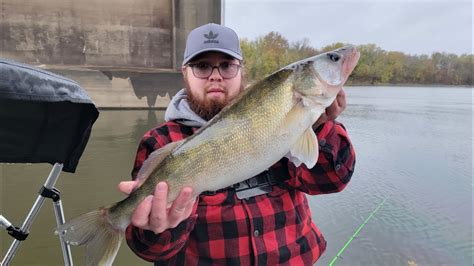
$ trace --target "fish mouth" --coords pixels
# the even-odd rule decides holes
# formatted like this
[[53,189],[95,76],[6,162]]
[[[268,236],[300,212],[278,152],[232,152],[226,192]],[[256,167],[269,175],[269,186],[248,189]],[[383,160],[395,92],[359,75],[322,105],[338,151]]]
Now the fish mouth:
[[355,46],[349,45],[351,46],[346,46],[341,48],[334,51],[333,52],[342,58],[340,58],[342,67],[341,71],[342,77],[340,82],[336,84],[331,84],[327,82],[322,78],[320,76],[316,71],[317,78],[326,86],[335,88],[342,87],[346,82],[352,72],[356,66],[360,57],[360,53]]
[[355,46],[347,46],[349,47],[344,47],[342,51],[346,50],[350,50],[344,53],[343,54],[343,73],[345,77],[344,82],[345,82],[356,66],[360,57],[360,53]]
[[291,64],[283,69],[295,71],[301,71],[306,68],[313,67],[318,57],[327,56],[331,60],[339,65],[339,70],[338,72],[340,76],[336,79],[328,79],[324,78],[325,75],[321,73],[315,68],[313,74],[317,80],[327,87],[335,87],[333,88],[341,87],[345,83],[352,72],[356,66],[358,61],[360,57],[360,53],[355,46],[349,45],[344,47],[328,52],[317,55],[313,57],[301,60],[297,62]]

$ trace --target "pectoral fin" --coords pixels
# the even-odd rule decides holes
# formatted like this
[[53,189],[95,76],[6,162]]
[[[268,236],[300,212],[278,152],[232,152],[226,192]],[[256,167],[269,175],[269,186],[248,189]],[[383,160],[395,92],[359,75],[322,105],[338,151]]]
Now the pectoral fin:
[[182,141],[174,142],[170,143],[151,153],[145,161],[137,174],[136,180],[138,180],[140,184],[144,184],[143,183],[152,173],[158,165],[162,162],[164,158],[170,154],[174,148],[181,144],[184,140],[180,140]]
[[305,132],[297,141],[292,147],[290,151],[287,156],[288,159],[293,162],[296,166],[300,166],[303,162],[310,170],[315,165],[318,159],[319,151],[319,147],[317,138],[313,130],[310,128],[305,131]]

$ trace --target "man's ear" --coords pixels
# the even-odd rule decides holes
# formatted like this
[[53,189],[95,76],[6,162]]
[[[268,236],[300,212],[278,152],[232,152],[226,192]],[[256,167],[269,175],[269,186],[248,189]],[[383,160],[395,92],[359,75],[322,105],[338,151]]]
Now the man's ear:
[[186,69],[187,67],[186,66],[182,66],[181,70],[184,77],[187,78],[187,73]]

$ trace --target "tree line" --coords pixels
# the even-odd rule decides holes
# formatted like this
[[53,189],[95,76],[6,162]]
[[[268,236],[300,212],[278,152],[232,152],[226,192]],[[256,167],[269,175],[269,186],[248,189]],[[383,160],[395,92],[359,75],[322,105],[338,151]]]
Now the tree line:
[[[459,55],[442,52],[436,52],[430,55],[408,55],[401,52],[384,50],[374,44],[357,45],[361,54],[359,62],[348,81],[346,85],[381,85],[388,84],[467,85],[473,85],[473,54],[468,54]],[[241,46],[244,57],[244,64],[247,81],[251,82],[262,78],[276,70],[292,62],[324,52],[330,51],[348,44],[336,43],[317,49],[310,46],[308,38],[290,44],[287,39],[277,32],[271,32],[254,40],[242,39]]]

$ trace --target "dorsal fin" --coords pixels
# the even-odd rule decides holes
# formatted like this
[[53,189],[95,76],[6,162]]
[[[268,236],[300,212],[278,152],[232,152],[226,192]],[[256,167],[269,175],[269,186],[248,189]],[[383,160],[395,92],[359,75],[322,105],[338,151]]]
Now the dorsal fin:
[[156,150],[149,155],[147,159],[143,162],[142,166],[137,174],[136,180],[139,181],[139,185],[143,184],[145,181],[152,173],[159,164],[172,152],[174,148],[181,144],[184,140],[183,138],[183,140],[175,142],[171,142],[157,150]]

